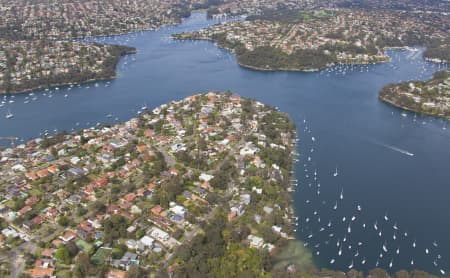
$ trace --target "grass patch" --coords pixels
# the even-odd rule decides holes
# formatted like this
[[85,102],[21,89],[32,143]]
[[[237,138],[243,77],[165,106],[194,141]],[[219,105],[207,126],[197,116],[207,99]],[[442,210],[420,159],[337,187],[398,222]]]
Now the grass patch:
[[97,251],[92,257],[91,259],[92,263],[96,265],[100,265],[104,263],[110,256],[112,252],[112,249],[110,248],[106,248],[102,247],[97,250]]

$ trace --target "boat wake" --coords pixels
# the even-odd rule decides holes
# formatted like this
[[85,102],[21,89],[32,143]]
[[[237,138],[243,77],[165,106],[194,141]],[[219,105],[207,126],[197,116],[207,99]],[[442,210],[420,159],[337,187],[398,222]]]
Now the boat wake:
[[390,149],[401,153],[409,156],[414,156],[414,154],[405,150],[392,146],[384,144],[381,144],[385,147]]
[[389,149],[411,157],[414,156],[414,153],[412,153],[406,150],[390,145],[386,144],[373,140],[368,140],[371,142],[375,144]]

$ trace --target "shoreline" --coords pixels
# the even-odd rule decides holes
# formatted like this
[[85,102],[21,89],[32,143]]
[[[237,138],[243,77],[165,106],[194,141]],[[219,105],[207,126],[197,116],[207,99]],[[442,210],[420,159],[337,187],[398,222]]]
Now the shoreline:
[[114,76],[91,79],[79,82],[69,82],[65,83],[51,84],[48,86],[40,86],[32,88],[19,91],[7,92],[0,92],[0,96],[3,95],[16,95],[25,94],[36,91],[48,89],[52,89],[56,87],[67,87],[73,85],[75,88],[75,86],[85,84],[92,83],[100,81],[108,81],[113,80],[117,78],[117,74],[112,75]]
[[[176,23],[161,24],[160,26],[153,28],[152,27],[146,28],[139,28],[132,30],[121,32],[116,32],[109,34],[102,34],[89,36],[77,37],[73,37],[70,39],[64,39],[61,41],[75,41],[89,43],[97,43],[101,45],[116,46],[131,47],[126,45],[121,45],[105,43],[100,43],[95,41],[91,41],[88,39],[104,38],[109,37],[113,37],[143,32],[156,31],[162,28],[172,26],[180,25],[183,21],[185,19],[192,15],[191,13],[188,17],[179,17]],[[51,84],[48,86],[41,85],[34,87],[22,90],[8,92],[4,91],[0,91],[0,95],[11,95],[24,94],[48,88],[62,87],[66,86],[84,84],[90,83],[98,81],[102,81],[113,80],[118,77],[115,71],[113,75],[106,77],[95,78],[79,82],[68,82],[53,84]],[[135,49],[119,56],[119,58],[115,66],[116,66],[122,56],[133,54],[137,54],[137,49],[133,47]],[[200,12],[192,10],[191,12]]]
[[421,115],[430,116],[443,119],[450,120],[450,117],[447,117],[443,115],[439,115],[422,111],[418,111],[411,108],[400,105],[393,101],[387,98],[382,96],[379,93],[378,98],[379,100],[394,107],[410,112],[412,112],[417,113]]
[[[206,37],[188,38],[184,38],[180,36],[176,36],[179,34],[173,34],[171,37],[176,40],[183,41],[206,41],[213,42],[215,46],[221,49],[229,51],[234,54],[237,64],[242,67],[248,69],[265,72],[299,72],[310,73],[319,72],[337,65],[374,65],[388,63],[392,60],[387,54],[385,59],[380,61],[354,62],[345,63],[339,62],[334,62],[322,67],[312,68],[274,68],[270,66],[266,68],[245,64],[239,60],[239,56],[235,53],[234,49],[226,47],[221,45],[215,40],[211,38]],[[383,49],[403,49],[407,50],[412,48],[406,46],[404,47],[396,47],[390,48],[386,47]]]
[[[117,77],[116,67],[122,57],[127,55],[136,54],[138,49],[134,48],[127,50],[123,53],[118,55],[115,62],[114,67],[114,74],[107,76],[100,76],[97,78],[93,78],[81,81],[75,82],[71,81],[59,83],[52,83],[49,85],[40,85],[22,90],[11,91],[9,92],[4,91],[0,91],[0,95],[13,95],[24,94],[45,89],[51,89],[57,87],[64,87],[72,85],[74,86],[78,85],[91,83],[101,81],[108,81],[116,79]],[[111,45],[109,46],[125,47],[129,48],[129,46],[117,45]]]

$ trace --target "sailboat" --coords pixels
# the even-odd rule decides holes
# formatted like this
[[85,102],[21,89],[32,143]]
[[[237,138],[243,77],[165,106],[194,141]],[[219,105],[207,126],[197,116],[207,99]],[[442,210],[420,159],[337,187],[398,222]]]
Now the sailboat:
[[354,265],[353,261],[353,259],[351,263],[348,267],[350,269],[352,269]]
[[9,119],[14,117],[14,116],[9,109],[8,112],[5,117],[7,118],[5,119]]
[[338,171],[336,167],[334,174],[333,172],[333,176],[336,177],[338,175]]
[[386,252],[388,251],[386,247],[386,242],[385,242],[382,247],[383,251]]

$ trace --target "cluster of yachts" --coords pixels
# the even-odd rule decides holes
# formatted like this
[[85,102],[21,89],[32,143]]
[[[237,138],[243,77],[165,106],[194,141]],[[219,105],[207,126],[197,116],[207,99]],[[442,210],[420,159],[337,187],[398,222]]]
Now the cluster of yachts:
[[[318,171],[311,155],[315,152],[317,137],[311,136],[309,146],[303,153],[303,174],[297,175],[298,179],[291,179],[292,191],[301,190],[301,199],[305,201],[299,216],[295,218],[295,231],[299,230],[305,246],[314,254],[322,260],[327,260],[330,266],[345,269],[351,269],[355,268],[364,269],[383,267],[390,270],[398,268],[416,267],[415,256],[419,262],[419,268],[425,264],[424,260],[430,259],[430,266],[435,267],[436,271],[445,276],[446,272],[442,266],[443,257],[439,252],[438,244],[436,240],[427,245],[419,242],[386,213],[376,219],[371,219],[369,215],[365,215],[362,204],[349,204],[344,202],[344,187],[340,188],[335,200],[329,201],[330,192],[326,192],[325,197],[321,196],[321,187]],[[339,182],[340,170],[336,167],[334,171],[330,171],[330,179]],[[312,133],[304,119],[304,134]],[[304,147],[308,142],[301,142]],[[301,161],[295,158],[296,163]],[[398,267],[394,266],[397,261]]]

